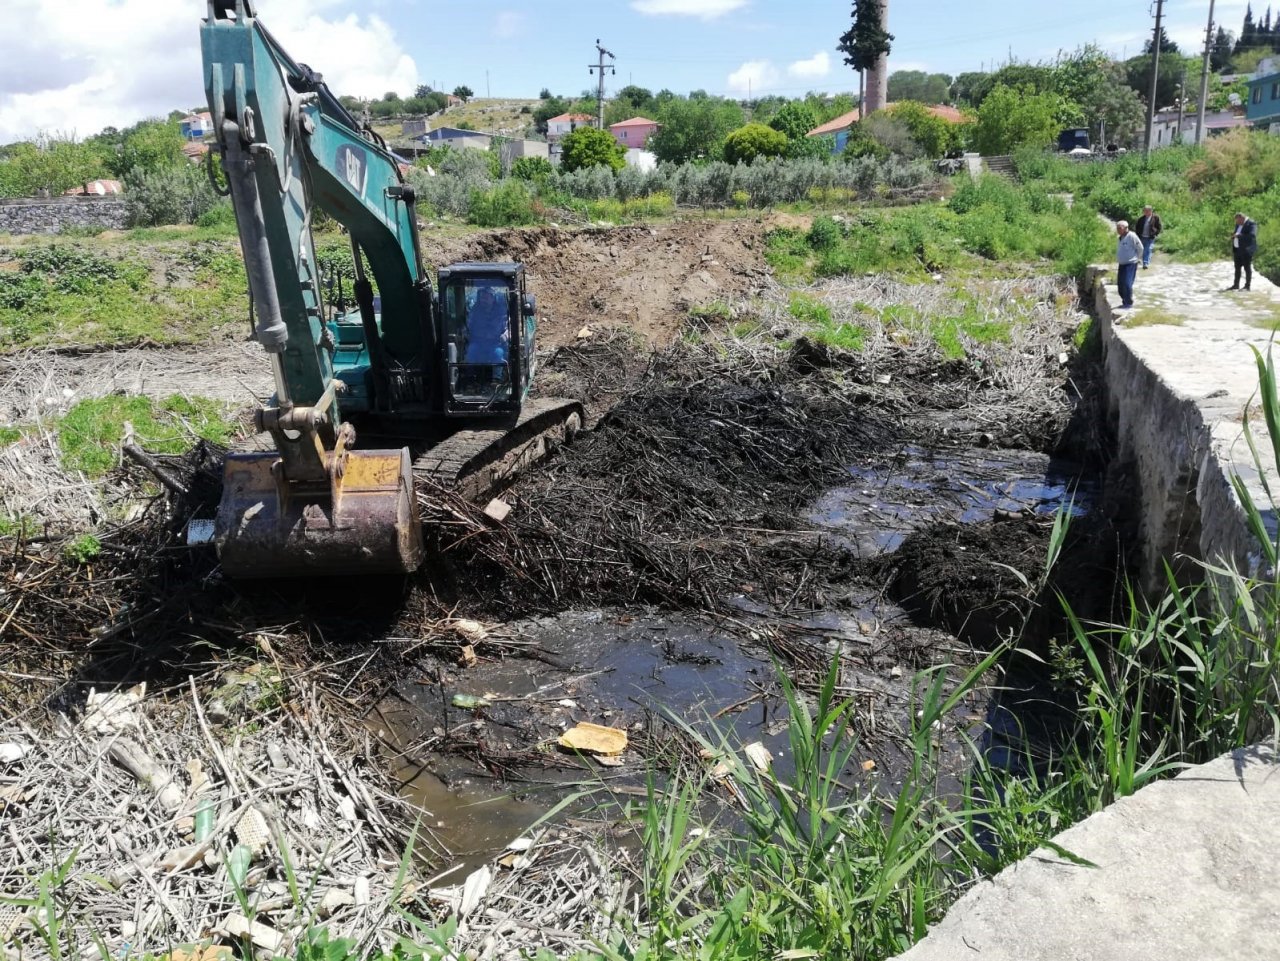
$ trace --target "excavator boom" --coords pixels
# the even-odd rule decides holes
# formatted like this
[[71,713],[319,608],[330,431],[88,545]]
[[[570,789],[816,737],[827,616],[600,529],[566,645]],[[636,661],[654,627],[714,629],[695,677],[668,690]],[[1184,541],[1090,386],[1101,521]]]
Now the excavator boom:
[[336,218],[352,235],[357,263],[366,257],[380,290],[383,316],[398,320],[380,325],[372,310],[371,283],[362,276],[355,285],[372,362],[370,381],[382,387],[381,406],[428,404],[433,354],[430,289],[421,269],[412,194],[402,183],[395,160],[381,145],[365,137],[312,71],[293,62],[257,20],[250,0],[210,0],[201,33],[206,88],[220,154],[236,216],[256,320],[256,337],[270,357],[277,387],[272,403],[257,412],[257,428],[272,435],[275,452],[228,455],[214,537],[225,572],[235,577],[270,577],[362,571],[409,571],[421,563],[421,537],[408,449],[354,450],[355,431],[341,416],[340,393],[346,386],[334,376],[333,335],[326,324],[322,282],[310,233],[311,212],[317,206]]

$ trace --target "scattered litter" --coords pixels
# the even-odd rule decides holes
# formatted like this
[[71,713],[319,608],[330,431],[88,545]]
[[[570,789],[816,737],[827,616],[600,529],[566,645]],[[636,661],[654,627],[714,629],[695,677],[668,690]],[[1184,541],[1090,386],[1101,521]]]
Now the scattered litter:
[[490,707],[492,702],[486,698],[481,696],[462,693],[453,694],[451,701],[452,706],[458,708],[471,710]]
[[81,723],[86,731],[97,734],[107,734],[118,733],[128,729],[136,729],[139,725],[139,719],[134,709],[146,695],[146,682],[142,683],[123,692],[112,692],[100,693],[91,688],[86,700],[84,717]]
[[463,618],[459,618],[448,622],[448,627],[472,644],[480,643],[489,637],[489,631],[479,621]]
[[513,840],[507,846],[507,850],[515,852],[523,852],[532,848],[534,843],[532,839],[520,837]]
[[274,954],[280,951],[284,944],[285,936],[273,928],[256,921],[252,921],[240,914],[230,914],[220,925],[222,933],[231,938],[240,939],[247,936],[254,945]]
[[617,768],[622,767],[626,764],[622,756],[612,755],[595,754],[593,757],[594,761],[601,766],[611,768]]
[[476,666],[478,659],[474,648],[471,644],[466,644],[461,647],[459,654],[459,664],[464,667],[468,668]]
[[466,918],[473,912],[480,903],[488,889],[492,879],[492,873],[487,866],[482,866],[467,877],[463,887],[461,901],[458,911],[459,918]]
[[876,762],[870,758],[862,762],[861,767],[864,772],[868,772],[873,771],[876,767]]
[[484,514],[497,522],[503,522],[511,512],[512,506],[508,503],[498,498],[493,498],[484,509]]
[[577,709],[579,706],[577,702],[571,699],[566,698],[558,701],[557,704],[560,707],[570,709]]
[[567,749],[602,755],[618,755],[624,751],[628,742],[627,733],[620,729],[581,721],[574,727],[564,732],[558,739],[559,745]]
[[238,841],[248,849],[253,859],[257,859],[266,849],[270,843],[270,835],[268,826],[262,813],[256,807],[250,806],[236,824],[234,830]]
[[7,742],[0,744],[0,764],[5,765],[13,764],[22,759],[29,752],[30,746],[14,742]]
[[760,772],[768,771],[773,759],[772,755],[761,742],[754,742],[744,747],[743,752],[752,765]]

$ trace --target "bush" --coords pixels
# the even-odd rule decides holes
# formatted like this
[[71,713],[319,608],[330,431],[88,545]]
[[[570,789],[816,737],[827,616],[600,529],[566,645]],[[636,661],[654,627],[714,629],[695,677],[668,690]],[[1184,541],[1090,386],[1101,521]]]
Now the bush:
[[561,167],[568,172],[591,167],[602,166],[618,171],[625,166],[625,150],[613,137],[609,132],[592,127],[580,127],[566,136],[562,142]]
[[776,157],[784,155],[789,147],[786,134],[760,123],[751,123],[731,132],[726,138],[724,146],[724,158],[729,164],[750,163],[758,157]]
[[543,157],[530,156],[517,158],[513,163],[511,169],[511,176],[517,179],[528,181],[540,181],[552,176],[555,172],[554,168],[548,159]]
[[808,244],[813,248],[820,251],[830,249],[837,245],[843,237],[843,232],[840,226],[831,217],[823,216],[815,219],[806,237]]
[[188,165],[179,167],[161,167],[148,170],[137,166],[125,178],[125,195],[128,223],[130,227],[182,224],[191,224],[218,204],[220,199],[211,186],[203,169]]
[[468,218],[471,223],[484,227],[501,227],[527,225],[540,222],[542,218],[534,208],[534,196],[524,181],[508,180],[489,190],[473,190],[470,198]]
[[892,105],[887,111],[893,119],[905,125],[911,137],[927,157],[938,158],[959,145],[961,140],[958,125],[932,114],[924,104],[911,101],[902,101]]

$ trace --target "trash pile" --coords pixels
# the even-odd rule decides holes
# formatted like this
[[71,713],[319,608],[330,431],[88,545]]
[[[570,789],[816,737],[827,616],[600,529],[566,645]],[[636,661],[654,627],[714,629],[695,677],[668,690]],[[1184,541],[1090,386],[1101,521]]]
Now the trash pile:
[[346,939],[362,953],[450,937],[459,950],[487,944],[486,957],[517,956],[517,947],[541,944],[575,950],[608,927],[598,909],[612,885],[592,844],[561,830],[518,839],[494,861],[454,884],[436,884],[454,869],[427,880],[426,871],[451,857],[431,836],[432,815],[396,797],[359,729],[343,732],[337,713],[316,687],[299,687],[286,694],[281,674],[260,663],[224,673],[214,688],[195,683],[148,698],[145,683],[122,691],[91,692],[79,711],[54,717],[45,734],[21,719],[0,720],[0,830],[5,838],[0,866],[0,942],[7,958],[160,956],[231,957],[215,951],[221,945],[244,956],[293,956],[305,941]]

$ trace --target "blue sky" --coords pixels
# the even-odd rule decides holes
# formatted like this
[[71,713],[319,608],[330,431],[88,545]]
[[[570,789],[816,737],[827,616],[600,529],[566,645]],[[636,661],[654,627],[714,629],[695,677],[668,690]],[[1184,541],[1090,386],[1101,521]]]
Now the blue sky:
[[[542,86],[572,96],[595,84],[587,69],[597,36],[616,56],[616,73],[607,78],[610,91],[632,82],[645,87],[733,95],[856,90],[856,79],[834,47],[851,20],[848,0],[473,0],[465,4],[431,0],[258,0],[258,14],[294,56],[322,72],[338,92],[377,97],[390,89],[408,95],[419,82],[469,86],[479,95],[535,97]],[[6,29],[0,32],[0,143],[48,132],[86,136],[108,125],[121,126],[203,102],[198,32],[206,0],[4,0]],[[1080,0],[1052,3],[1041,0],[891,0],[889,28],[896,36],[889,68],[954,73],[996,66],[1010,57],[1037,62],[1094,41],[1117,56],[1136,54],[1152,26],[1149,0]],[[1166,0],[1169,33],[1186,51],[1199,46],[1207,18],[1208,0]],[[1243,0],[1220,0],[1216,19],[1230,30],[1239,30],[1245,7]]]

